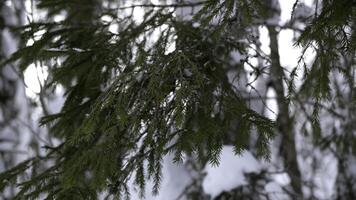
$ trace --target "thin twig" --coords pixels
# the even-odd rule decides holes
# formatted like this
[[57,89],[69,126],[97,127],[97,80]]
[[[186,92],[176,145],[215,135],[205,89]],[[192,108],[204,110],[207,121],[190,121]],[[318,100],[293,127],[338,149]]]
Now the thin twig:
[[198,2],[192,3],[172,4],[139,4],[128,6],[116,8],[119,10],[128,9],[132,9],[137,7],[141,7],[160,8],[170,8],[187,7],[193,7],[202,5],[208,1],[202,1]]

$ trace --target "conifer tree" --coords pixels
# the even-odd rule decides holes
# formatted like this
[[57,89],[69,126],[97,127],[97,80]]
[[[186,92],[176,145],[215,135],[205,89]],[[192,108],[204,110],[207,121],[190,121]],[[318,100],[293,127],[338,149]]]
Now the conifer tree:
[[[65,102],[59,114],[46,113],[39,123],[50,127],[49,133],[61,142],[57,145],[45,145],[46,155],[37,155],[0,174],[0,191],[17,185],[14,199],[96,199],[104,195],[106,199],[130,198],[129,186],[132,179],[144,197],[147,180],[154,181],[153,194],[159,192],[162,175],[162,161],[165,155],[174,155],[174,161],[179,163],[188,158],[201,174],[206,164],[219,165],[219,156],[224,145],[233,145],[236,155],[250,149],[256,157],[269,161],[271,153],[269,143],[274,138],[280,138],[279,153],[283,161],[283,167],[291,181],[285,192],[292,199],[304,199],[303,188],[307,188],[298,161],[296,135],[298,131],[297,119],[303,118],[306,137],[312,137],[315,148],[334,150],[339,157],[338,197],[353,197],[355,188],[350,184],[356,176],[350,169],[346,174],[342,170],[354,160],[354,133],[354,103],[347,104],[348,110],[343,116],[350,119],[338,127],[342,134],[333,134],[329,137],[318,116],[329,110],[333,117],[347,101],[355,102],[354,81],[355,35],[353,30],[356,13],[353,0],[332,0],[316,1],[314,14],[306,17],[307,25],[296,42],[305,49],[312,48],[317,54],[311,67],[302,62],[303,55],[292,72],[281,66],[278,43],[278,29],[293,28],[293,14],[297,15],[298,0],[294,4],[291,22],[284,27],[272,22],[280,13],[277,1],[240,0],[168,1],[161,4],[154,4],[149,1],[81,0],[36,0],[34,6],[47,17],[29,23],[19,29],[24,42],[33,38],[33,44],[23,46],[8,59],[1,59],[1,66],[16,65],[23,72],[32,63],[47,63],[49,76],[45,89],[50,91],[59,86],[65,89]],[[248,174],[249,184],[223,193],[215,198],[270,199],[260,180],[269,178],[266,170],[258,174]],[[264,96],[269,88],[275,91],[278,113],[275,121],[268,118],[263,111],[266,107]],[[266,55],[259,49],[258,26],[268,27],[271,55]],[[201,188],[201,179],[196,179],[195,188],[187,190],[186,199],[209,199]],[[303,69],[302,87],[295,88],[297,71]],[[261,110],[257,110],[251,104],[257,97]],[[192,11],[177,17],[178,11]],[[259,61],[257,65],[250,63],[255,57]],[[247,75],[256,77],[251,83]],[[254,82],[260,84],[261,88],[255,88]],[[136,12],[143,12],[141,19]],[[337,99],[336,105],[329,99]],[[344,77],[338,79],[337,72]]]

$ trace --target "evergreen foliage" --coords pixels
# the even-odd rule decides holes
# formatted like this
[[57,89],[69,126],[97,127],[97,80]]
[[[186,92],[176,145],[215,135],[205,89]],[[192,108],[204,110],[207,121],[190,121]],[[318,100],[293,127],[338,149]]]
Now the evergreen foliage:
[[[34,44],[20,49],[2,64],[16,63],[23,72],[32,62],[48,65],[50,83],[45,87],[50,90],[60,85],[65,88],[65,103],[60,113],[44,116],[40,123],[51,127],[50,133],[62,142],[57,146],[46,146],[47,154],[29,159],[11,169],[0,174],[0,190],[5,189],[11,183],[18,183],[19,190],[14,199],[98,199],[99,193],[106,192],[108,198],[129,198],[128,183],[132,176],[143,196],[147,178],[154,181],[153,193],[158,193],[161,179],[163,156],[174,153],[176,162],[182,161],[184,156],[195,156],[202,163],[219,164],[219,156],[227,133],[233,133],[236,155],[249,148],[250,132],[257,131],[256,153],[261,158],[269,159],[268,141],[275,136],[277,123],[250,108],[248,99],[242,90],[231,82],[227,74],[231,68],[232,52],[238,52],[242,58],[235,67],[239,71],[244,71],[244,65],[252,55],[248,53],[251,43],[257,44],[252,27],[263,22],[270,12],[268,6],[256,0],[228,0],[220,1],[210,0],[191,3],[164,4],[160,5],[144,4],[128,6],[109,0],[36,0],[37,8],[46,11],[47,20],[31,22],[20,29],[24,41],[34,39]],[[350,89],[354,90],[354,64],[348,68],[339,63],[341,54],[355,54],[355,9],[354,2],[349,0],[324,0],[321,12],[311,22],[299,38],[298,43],[306,48],[316,48],[317,56],[312,67],[304,70],[304,80],[301,92],[295,91],[294,84],[295,71],[290,74],[287,103],[298,103],[293,99],[313,97],[313,112],[310,119],[315,135],[321,135],[318,117],[320,105],[332,97],[330,73],[336,69],[351,81]],[[177,14],[177,10],[192,7],[201,9],[188,20],[181,19]],[[144,8],[143,21],[134,18],[133,9]],[[254,68],[252,74],[256,74],[257,80],[262,73],[260,68]],[[58,21],[53,18],[63,14],[65,19]],[[111,31],[114,24],[118,30]],[[104,17],[112,19],[109,23]]]

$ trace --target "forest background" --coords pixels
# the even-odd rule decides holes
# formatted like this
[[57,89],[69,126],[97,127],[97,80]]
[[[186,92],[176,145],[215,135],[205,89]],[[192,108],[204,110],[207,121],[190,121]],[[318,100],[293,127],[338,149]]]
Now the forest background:
[[243,0],[169,1],[149,0],[135,1],[111,0],[1,0],[0,5],[0,157],[0,187],[2,199],[140,199],[356,199],[356,163],[355,154],[356,146],[355,47],[355,31],[356,3],[352,0],[282,0]]

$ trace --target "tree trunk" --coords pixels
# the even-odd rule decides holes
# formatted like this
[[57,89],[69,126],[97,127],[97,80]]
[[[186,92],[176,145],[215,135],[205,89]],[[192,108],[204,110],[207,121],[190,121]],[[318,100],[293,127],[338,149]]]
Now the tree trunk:
[[[270,38],[271,60],[271,81],[272,87],[275,91],[277,96],[278,112],[277,122],[278,126],[278,131],[281,136],[280,153],[284,161],[284,165],[289,176],[291,180],[292,191],[295,195],[302,196],[301,175],[298,165],[297,158],[296,146],[295,145],[294,122],[293,118],[289,114],[289,106],[287,101],[285,97],[285,93],[283,84],[283,80],[285,77],[284,73],[283,68],[280,63],[280,58],[278,48],[278,41],[277,39],[278,33],[273,26],[267,26],[269,33]],[[295,198],[295,196],[292,197]]]

